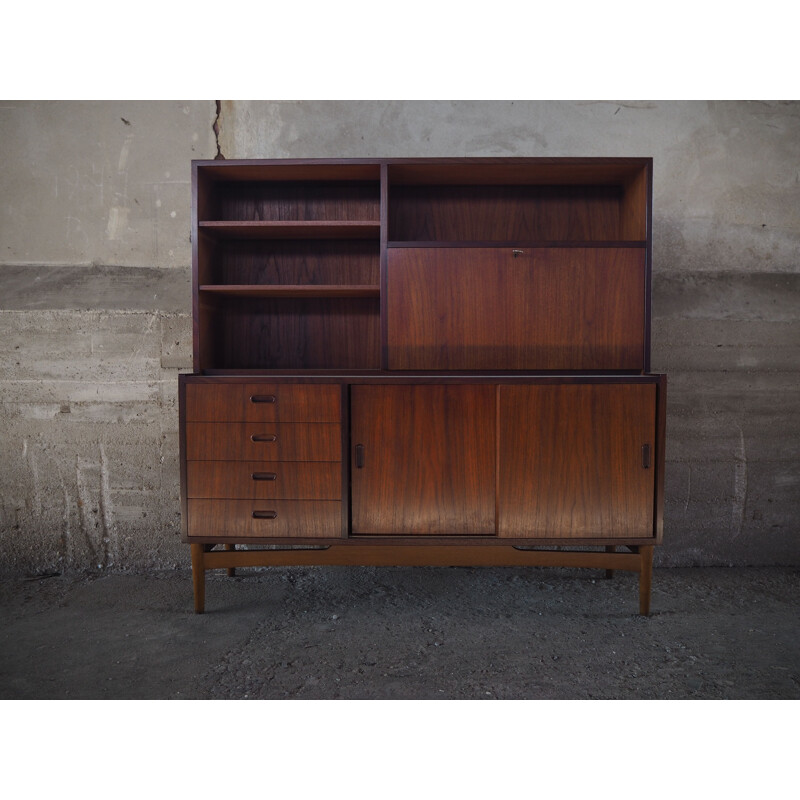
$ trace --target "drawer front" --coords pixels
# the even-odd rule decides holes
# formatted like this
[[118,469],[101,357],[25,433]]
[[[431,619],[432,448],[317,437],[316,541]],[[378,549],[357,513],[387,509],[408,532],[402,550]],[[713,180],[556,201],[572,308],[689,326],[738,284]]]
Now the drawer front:
[[339,422],[341,418],[341,392],[338,385],[311,385],[256,383],[240,384],[212,383],[187,383],[186,388],[186,421],[191,422]]
[[342,538],[342,503],[337,501],[247,500],[225,500],[189,499],[188,504],[188,536],[193,537],[213,537],[219,539],[280,538]]
[[191,461],[187,463],[187,497],[192,498],[225,498],[238,499],[341,500],[342,474],[339,462],[261,462]]
[[197,460],[233,461],[238,460],[261,461],[341,461],[341,428],[340,424],[320,423],[218,423],[195,422],[186,424],[186,457],[188,461]]

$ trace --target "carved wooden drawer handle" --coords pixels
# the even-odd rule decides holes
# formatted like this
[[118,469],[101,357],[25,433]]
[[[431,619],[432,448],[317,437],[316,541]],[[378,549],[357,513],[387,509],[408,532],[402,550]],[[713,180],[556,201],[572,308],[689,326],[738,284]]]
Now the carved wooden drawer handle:
[[250,402],[255,403],[264,403],[275,404],[277,401],[277,397],[274,395],[251,395],[250,398]]
[[277,516],[277,512],[273,510],[261,511],[256,510],[252,512],[252,517],[255,519],[275,519]]
[[253,434],[250,439],[254,442],[273,442],[277,441],[277,435],[273,434]]

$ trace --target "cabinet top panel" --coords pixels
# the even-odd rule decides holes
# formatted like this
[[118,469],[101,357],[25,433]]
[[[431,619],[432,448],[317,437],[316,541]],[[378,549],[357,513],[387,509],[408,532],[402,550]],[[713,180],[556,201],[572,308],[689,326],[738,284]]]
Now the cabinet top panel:
[[514,184],[619,185],[630,181],[643,171],[651,168],[652,157],[620,158],[529,158],[398,158],[376,159],[264,159],[242,160],[194,160],[193,167],[212,180],[379,180],[382,165],[387,165],[390,183],[425,184],[429,183]]

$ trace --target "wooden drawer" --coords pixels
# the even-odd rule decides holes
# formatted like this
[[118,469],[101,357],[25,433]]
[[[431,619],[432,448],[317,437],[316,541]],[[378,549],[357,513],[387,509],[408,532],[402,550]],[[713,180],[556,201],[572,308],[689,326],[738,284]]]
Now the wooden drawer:
[[341,461],[341,428],[340,424],[318,423],[217,423],[195,422],[186,424],[186,460],[208,460],[231,461],[238,460],[261,461]]
[[341,391],[339,386],[259,383],[237,384],[215,383],[187,383],[185,417],[187,422],[339,422],[341,418]]
[[192,498],[273,499],[312,500],[341,500],[342,474],[339,462],[264,462],[188,461],[187,466],[187,497]]
[[277,538],[342,538],[342,503],[337,501],[271,500],[225,500],[189,499],[188,504],[188,536],[193,537],[214,537],[221,541],[225,539]]

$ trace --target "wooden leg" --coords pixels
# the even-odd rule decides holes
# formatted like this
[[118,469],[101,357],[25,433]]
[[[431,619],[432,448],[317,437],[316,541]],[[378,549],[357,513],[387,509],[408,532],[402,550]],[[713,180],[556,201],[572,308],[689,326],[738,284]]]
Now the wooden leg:
[[[235,577],[236,572],[234,567],[228,567],[227,570],[227,577]],[[235,551],[235,544],[224,544],[224,551]]]
[[[605,553],[612,553],[616,552],[616,546],[610,545],[605,547]],[[606,579],[610,579],[613,577],[614,571],[613,569],[606,569],[605,574]]]
[[648,616],[650,613],[650,604],[652,577],[652,569],[654,546],[641,546],[639,552],[641,561],[639,587],[639,595],[640,615]]
[[205,587],[204,544],[191,543],[191,550],[194,599],[194,607],[196,613],[204,613]]

